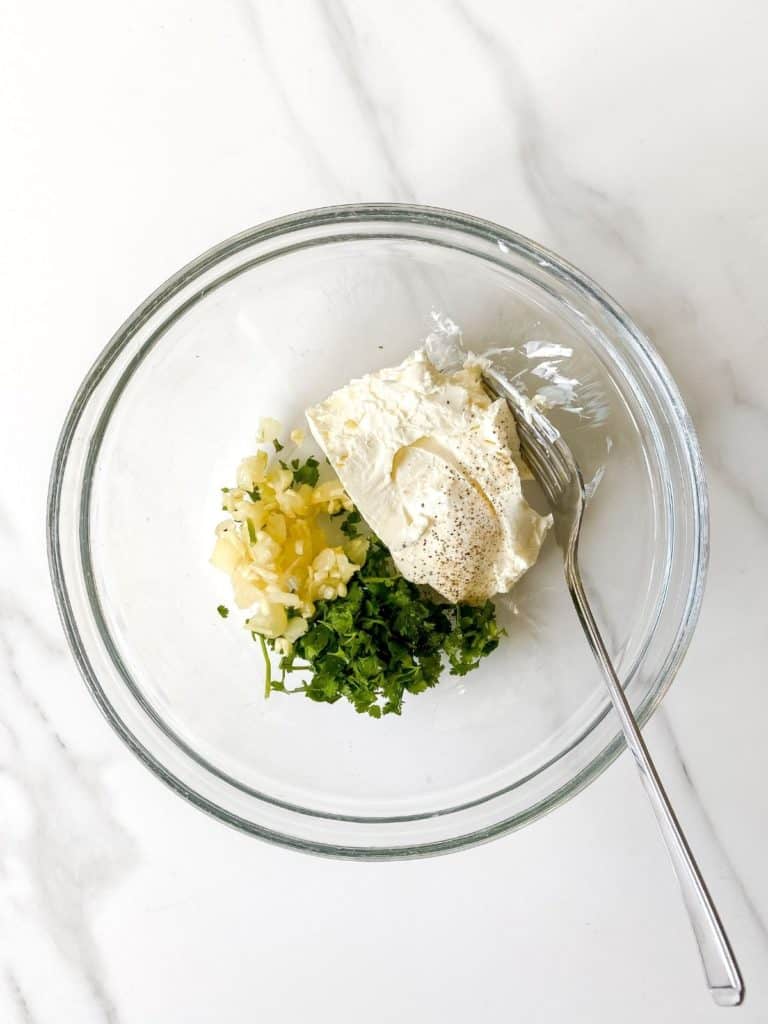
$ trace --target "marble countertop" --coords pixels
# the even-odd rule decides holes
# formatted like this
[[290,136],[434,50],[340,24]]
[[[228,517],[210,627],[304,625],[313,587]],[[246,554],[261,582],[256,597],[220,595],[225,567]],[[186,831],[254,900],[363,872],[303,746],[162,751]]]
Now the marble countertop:
[[[768,1021],[768,800],[766,571],[768,567],[768,329],[764,285],[768,265],[766,8],[762,0],[614,3],[409,2],[136,0],[134,4],[6,2],[0,32],[3,372],[0,376],[0,759],[0,1020],[5,1024],[189,1024],[260,1019],[387,1022],[397,1020],[567,1022],[709,1022],[734,1013],[743,1023]],[[604,284],[648,332],[676,376],[700,433],[712,492],[712,563],[702,620],[681,673],[647,733],[731,933],[747,979],[747,1001],[737,1012],[712,1005],[665,853],[627,756],[559,812],[512,836],[458,855],[410,863],[349,865],[275,849],[214,823],[160,785],[113,736],[85,691],[63,641],[49,586],[43,535],[47,477],[55,439],[74,389],[114,328],[159,282],[209,245],[245,227],[302,208],[360,200],[405,200],[450,207],[497,220],[555,249]]]

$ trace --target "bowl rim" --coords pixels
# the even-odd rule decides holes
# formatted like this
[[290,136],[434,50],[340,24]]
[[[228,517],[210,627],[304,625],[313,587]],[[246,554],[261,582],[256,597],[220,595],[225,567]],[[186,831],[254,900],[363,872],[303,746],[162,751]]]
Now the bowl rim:
[[194,790],[173,774],[134,734],[115,709],[101,685],[83,643],[67,586],[59,531],[63,478],[76,430],[93,392],[137,331],[178,291],[221,261],[252,245],[302,230],[334,224],[359,224],[390,221],[453,230],[512,248],[549,263],[551,267],[582,289],[620,323],[628,338],[653,369],[684,444],[694,501],[695,540],[693,545],[691,582],[675,646],[668,656],[666,672],[638,709],[637,719],[641,728],[655,711],[675,677],[697,625],[705,587],[709,558],[709,500],[702,455],[696,433],[679,391],[663,359],[622,306],[588,276],[560,256],[519,233],[482,218],[437,207],[399,203],[359,203],[316,208],[269,220],[232,236],[211,247],[171,276],[128,316],[103,349],[81,383],[68,410],[55,449],[48,490],[46,533],[49,568],[59,617],[76,664],[97,706],[126,745],[149,769],[176,792],[218,820],[272,843],[313,853],[346,858],[385,860],[429,855],[469,847],[520,828],[570,799],[606,770],[625,748],[623,737],[619,733],[571,779],[523,811],[484,828],[446,839],[408,846],[384,847],[347,846],[309,840],[275,831],[240,817]]

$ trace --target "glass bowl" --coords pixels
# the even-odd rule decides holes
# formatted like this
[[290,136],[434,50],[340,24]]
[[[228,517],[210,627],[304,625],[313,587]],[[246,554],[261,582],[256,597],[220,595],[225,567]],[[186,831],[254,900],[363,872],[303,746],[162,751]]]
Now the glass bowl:
[[138,757],[177,792],[222,821],[279,844],[339,856],[392,858],[452,850],[513,830],[559,805],[592,781],[623,749],[604,688],[568,600],[559,551],[550,539],[538,564],[498,607],[509,636],[479,670],[461,679],[447,675],[434,690],[407,700],[403,716],[372,720],[343,703],[331,706],[279,694],[264,700],[260,652],[232,617],[222,622],[215,608],[229,599],[229,580],[208,565],[221,494],[240,458],[253,450],[257,420],[265,414],[298,426],[304,408],[355,376],[400,361],[429,335],[460,327],[466,348],[490,354],[529,394],[543,393],[591,484],[581,555],[587,586],[635,714],[645,723],[670,684],[692,635],[699,609],[707,559],[708,509],[699,448],[679,393],[656,352],[618,305],[583,274],[540,246],[500,226],[458,213],[405,205],[366,205],[320,209],[264,224],[217,245],[165,282],[122,326],[93,366],[73,402],[56,451],[49,500],[49,549],[54,588],[68,641],[88,686],[107,719]]

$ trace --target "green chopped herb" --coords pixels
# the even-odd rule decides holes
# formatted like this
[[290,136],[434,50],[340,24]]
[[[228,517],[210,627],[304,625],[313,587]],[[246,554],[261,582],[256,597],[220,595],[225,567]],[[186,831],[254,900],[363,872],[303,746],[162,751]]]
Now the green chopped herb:
[[219,615],[220,615],[222,619],[226,619],[229,614],[229,609],[225,605],[221,604],[217,606],[217,611]]
[[256,485],[253,489],[246,492],[254,503],[260,500],[261,496],[259,488]]
[[445,652],[451,667],[451,674],[462,676],[477,667],[481,659],[495,650],[504,632],[496,623],[494,605],[490,600],[479,606],[462,604],[456,605],[454,627],[444,646]]
[[293,482],[294,486],[298,486],[302,484],[308,484],[313,487],[317,485],[319,478],[319,461],[310,455],[302,465],[298,459],[292,461],[293,474]]
[[[310,679],[293,691],[278,683],[271,687],[287,693],[302,692],[312,701],[334,703],[343,698],[351,702],[357,711],[377,718],[389,714],[401,714],[405,693],[418,694],[437,684],[445,657],[452,674],[463,675],[477,667],[481,659],[495,649],[503,632],[496,622],[494,605],[490,600],[479,606],[440,604],[424,596],[421,590],[398,573],[383,541],[371,536],[366,561],[351,582],[345,597],[319,602],[307,633],[297,639],[290,654],[280,659],[282,673],[310,670]],[[342,528],[352,520],[350,528],[356,532],[360,514],[350,513]]]
[[358,526],[362,521],[362,517],[357,509],[353,508],[347,515],[344,522],[340,526],[341,531],[349,538],[356,538],[359,534]]
[[275,452],[279,452],[283,450],[285,446],[276,438],[273,439],[273,444]]
[[230,488],[228,487],[222,487],[221,490],[222,493],[228,493],[230,492]]
[[253,635],[254,639],[258,638],[261,648],[265,663],[265,698],[269,698],[272,688],[273,683],[271,669],[271,662],[266,642],[264,637],[254,632]]

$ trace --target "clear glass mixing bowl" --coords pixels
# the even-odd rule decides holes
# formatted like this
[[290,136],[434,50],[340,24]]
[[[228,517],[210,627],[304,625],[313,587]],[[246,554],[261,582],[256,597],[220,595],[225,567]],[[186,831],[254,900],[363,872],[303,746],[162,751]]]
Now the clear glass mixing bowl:
[[621,308],[587,277],[541,247],[497,225],[447,211],[396,204],[321,209],[265,224],[216,246],[172,277],[131,316],[101,354],[74,400],[56,452],[49,504],[49,547],[55,592],[68,640],[89,688],[109,721],[139,758],[180,794],[221,820],[272,841],[312,851],[355,857],[400,857],[454,849],[518,828],[571,797],[607,767],[623,747],[606,695],[566,595],[560,553],[550,540],[537,566],[498,608],[510,636],[478,671],[462,679],[448,676],[433,690],[407,701],[403,716],[372,721],[345,704],[330,706],[278,694],[264,701],[259,650],[215,606],[229,597],[227,579],[207,565],[221,494],[239,459],[251,451],[260,415],[299,425],[303,409],[352,377],[397,362],[450,320],[461,326],[466,348],[489,353],[531,394],[542,390],[593,487],[581,554],[589,592],[635,712],[642,723],[651,715],[677,670],[697,620],[707,559],[707,503],[699,449],[679,393],[656,353]]

